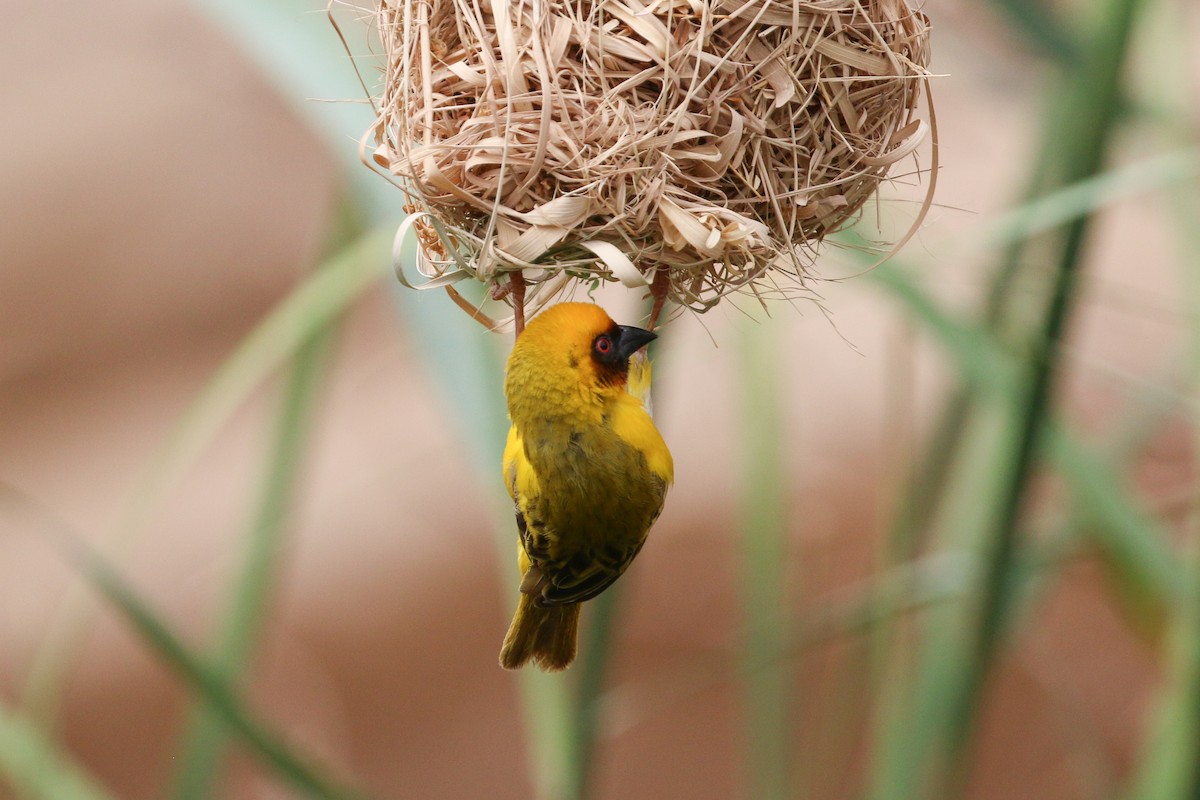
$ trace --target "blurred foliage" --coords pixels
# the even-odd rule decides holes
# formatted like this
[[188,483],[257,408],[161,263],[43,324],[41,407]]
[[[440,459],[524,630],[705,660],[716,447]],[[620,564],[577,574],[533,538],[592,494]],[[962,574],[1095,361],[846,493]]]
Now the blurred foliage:
[[[1195,754],[1200,751],[1200,532],[1193,523],[1183,546],[1174,542],[1172,521],[1144,506],[1129,486],[1134,459],[1161,409],[1134,392],[1126,421],[1106,441],[1085,441],[1057,401],[1064,374],[1063,345],[1075,312],[1096,212],[1109,203],[1143,192],[1169,192],[1176,209],[1194,345],[1182,370],[1194,384],[1200,360],[1200,285],[1195,277],[1198,152],[1187,93],[1144,102],[1126,79],[1130,53],[1148,44],[1138,37],[1141,13],[1174,14],[1175,5],[1112,0],[1068,10],[1030,0],[990,0],[1014,34],[1057,72],[1044,99],[1045,125],[1024,200],[982,234],[996,264],[987,296],[975,311],[952,308],[921,283],[922,265],[894,259],[864,278],[910,319],[916,333],[939,346],[956,380],[887,533],[879,538],[878,572],[852,600],[818,620],[785,613],[786,480],[774,439],[780,411],[769,322],[739,342],[745,448],[740,479],[744,634],[735,672],[744,687],[744,794],[756,798],[820,796],[821,774],[850,769],[858,727],[868,731],[867,775],[860,794],[873,800],[962,797],[976,757],[973,745],[997,660],[1069,558],[1099,552],[1133,631],[1162,631],[1166,677],[1128,785],[1105,785],[1103,796],[1166,800],[1200,795]],[[218,797],[227,744],[238,744],[301,797],[360,797],[330,777],[253,714],[242,697],[278,573],[275,555],[284,544],[296,464],[301,460],[326,343],[346,307],[382,278],[400,195],[357,163],[350,139],[372,121],[368,106],[304,101],[362,96],[357,79],[324,17],[296,0],[196,0],[238,41],[346,165],[344,215],[331,229],[328,258],[269,315],[215,374],[134,491],[117,535],[133,537],[230,415],[252,392],[286,366],[276,430],[239,576],[228,592],[221,639],[212,650],[189,645],[127,585],[111,562],[67,537],[66,555],[192,691],[196,706],[180,750],[175,798]],[[532,778],[543,800],[582,799],[592,794],[598,724],[615,695],[638,687],[609,686],[605,669],[620,598],[615,591],[596,604],[580,664],[566,676],[520,675]],[[422,355],[458,403],[463,439],[481,443],[474,457],[491,476],[506,429],[500,395],[500,346],[461,314],[397,291],[401,322],[415,333],[437,327]],[[794,661],[811,643],[848,636],[863,644],[862,672],[845,676],[841,748],[801,771],[795,765]],[[32,713],[0,706],[0,774],[20,796],[66,800],[108,797],[56,741],[44,713],[53,703],[30,702]],[[31,674],[29,697],[58,697],[85,623],[69,613]],[[1157,156],[1110,167],[1119,132],[1171,130]],[[1071,500],[1049,526],[1029,500],[1037,481],[1051,475],[1062,481]],[[727,673],[711,664],[662,678],[660,696],[679,698]],[[497,544],[505,560],[511,555],[511,521],[497,495]],[[1053,527],[1054,535],[1032,537],[1032,528]],[[866,244],[852,231],[843,243]],[[1044,287],[1031,303],[1029,285]]]

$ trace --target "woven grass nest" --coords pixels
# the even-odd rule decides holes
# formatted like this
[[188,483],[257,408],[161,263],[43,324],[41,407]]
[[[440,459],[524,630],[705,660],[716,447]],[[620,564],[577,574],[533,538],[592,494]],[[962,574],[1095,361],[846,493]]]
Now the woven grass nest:
[[576,281],[619,280],[632,287],[650,287],[684,307],[703,312],[732,290],[770,291],[803,282],[823,237],[850,222],[897,162],[915,158],[930,129],[916,114],[927,79],[929,22],[908,0],[381,0],[376,16],[387,62],[377,120],[369,135],[373,163],[403,186],[420,245],[419,268],[431,287],[474,277],[491,285],[494,297],[504,297],[515,273],[522,278],[532,305],[542,305]]

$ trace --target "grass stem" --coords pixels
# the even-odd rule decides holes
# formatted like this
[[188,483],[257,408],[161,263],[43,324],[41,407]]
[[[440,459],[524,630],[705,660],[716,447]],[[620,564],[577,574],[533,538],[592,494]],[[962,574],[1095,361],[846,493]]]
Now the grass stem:
[[774,341],[779,329],[769,320],[749,323],[739,342],[739,352],[742,419],[741,538],[743,549],[742,599],[742,677],[745,694],[744,762],[747,796],[762,800],[783,800],[794,797],[791,788],[792,710],[791,683],[792,662],[788,657],[787,529],[784,509],[790,507],[780,438],[784,427],[779,382],[779,353]]

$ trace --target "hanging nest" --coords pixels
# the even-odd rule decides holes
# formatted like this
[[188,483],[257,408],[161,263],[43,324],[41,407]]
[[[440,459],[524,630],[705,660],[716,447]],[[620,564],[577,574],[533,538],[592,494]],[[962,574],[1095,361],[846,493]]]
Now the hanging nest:
[[486,282],[502,297],[511,272],[520,269],[535,303],[544,303],[575,280],[617,279],[631,286],[648,286],[655,276],[674,302],[703,312],[727,293],[753,286],[803,282],[822,238],[851,222],[895,163],[913,157],[930,127],[915,115],[927,76],[929,21],[909,0],[635,0],[382,0],[376,15],[387,61],[378,118],[370,133],[373,163],[400,180],[420,243],[419,270],[435,286],[470,277]]

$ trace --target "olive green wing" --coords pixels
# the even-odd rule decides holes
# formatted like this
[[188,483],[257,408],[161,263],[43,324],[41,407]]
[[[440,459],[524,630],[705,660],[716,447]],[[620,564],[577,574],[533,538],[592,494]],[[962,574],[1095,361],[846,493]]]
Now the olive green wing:
[[661,513],[667,487],[666,481],[654,475],[652,479],[657,490],[658,502],[645,525],[641,536],[626,545],[608,544],[582,549],[563,561],[546,563],[544,568],[548,579],[542,587],[538,605],[553,606],[584,602],[602,593],[621,576],[643,547],[650,528]]

